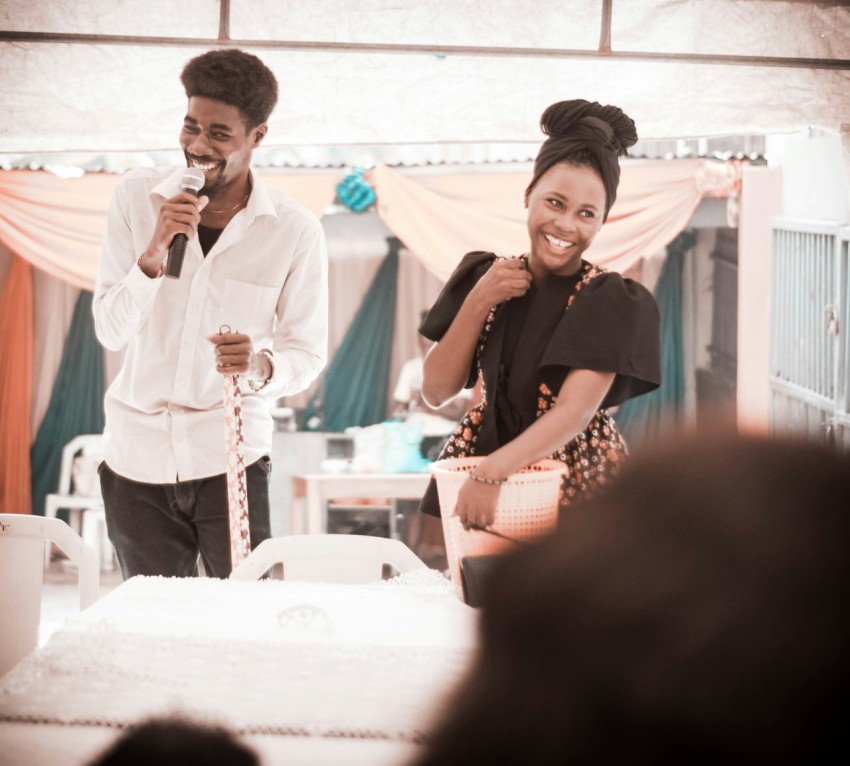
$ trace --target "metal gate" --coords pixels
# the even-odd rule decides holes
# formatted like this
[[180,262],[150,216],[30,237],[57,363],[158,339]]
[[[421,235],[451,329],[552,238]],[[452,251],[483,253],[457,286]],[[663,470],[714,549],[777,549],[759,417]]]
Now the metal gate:
[[775,219],[772,235],[771,336],[770,360],[771,430],[776,435],[803,435],[850,450],[850,415],[848,411],[848,356],[847,342],[850,313],[848,309],[848,244],[850,240],[850,228],[814,222]]

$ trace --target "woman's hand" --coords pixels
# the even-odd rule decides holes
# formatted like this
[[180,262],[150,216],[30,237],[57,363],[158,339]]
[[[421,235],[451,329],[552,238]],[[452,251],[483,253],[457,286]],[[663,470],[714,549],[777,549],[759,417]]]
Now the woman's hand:
[[532,282],[532,276],[525,266],[525,260],[518,258],[498,258],[491,267],[477,283],[469,294],[475,296],[475,300],[479,300],[489,307],[495,306],[508,300],[524,295],[530,287]]
[[[552,456],[559,448],[568,443],[585,428],[601,404],[615,378],[615,373],[576,369],[568,373],[559,391],[558,399],[554,407],[540,417],[524,431],[492,453],[475,467],[476,476],[493,480],[500,480],[539,460]],[[494,523],[500,485],[468,479],[462,486],[458,496],[455,513],[465,525],[487,526]]]
[[518,258],[498,258],[469,292],[448,330],[439,342],[430,349],[424,360],[422,397],[431,409],[440,409],[461,391],[469,376],[471,364],[484,323],[492,307],[510,299],[524,295],[531,285],[531,276],[525,267],[525,260]]
[[474,527],[485,527],[494,523],[500,486],[495,484],[487,484],[468,478],[461,487],[456,504],[455,513],[465,528]]

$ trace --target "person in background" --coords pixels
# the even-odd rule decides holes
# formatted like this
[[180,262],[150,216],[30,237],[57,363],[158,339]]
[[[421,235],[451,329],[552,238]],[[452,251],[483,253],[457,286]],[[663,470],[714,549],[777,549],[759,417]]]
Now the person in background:
[[[493,523],[500,487],[513,472],[551,455],[566,465],[560,504],[565,508],[577,497],[601,488],[618,472],[628,450],[607,409],[660,386],[660,317],[653,296],[642,285],[596,266],[583,258],[614,204],[620,171],[618,158],[638,139],[633,121],[617,107],[579,100],[556,102],[542,114],[541,127],[547,137],[535,160],[533,175],[525,195],[530,250],[525,255],[504,258],[484,251],[465,255],[419,328],[422,335],[435,342],[425,359],[422,395],[435,408],[483,378],[483,402],[464,416],[443,449],[440,458],[484,456],[461,489],[455,511],[464,525],[485,527]],[[439,501],[433,480],[419,509],[439,516]]]
[[850,532],[850,457],[811,443],[717,434],[696,436],[635,456],[602,494],[574,505],[553,534],[500,558],[485,585],[479,628],[480,647],[465,681],[436,718],[422,754],[412,766],[449,766],[476,763],[544,766],[597,763],[718,764],[742,763],[837,764],[850,760],[847,689],[850,685],[850,560],[846,550]]
[[[278,94],[276,77],[257,56],[233,48],[209,51],[188,61],[181,76],[188,102],[179,141],[188,167],[201,171],[205,181],[198,197],[180,187],[186,168],[147,168],[130,171],[118,182],[110,205],[93,304],[96,334],[106,348],[125,351],[123,366],[105,396],[104,460],[99,469],[108,530],[125,578],[137,575],[189,576],[197,574],[199,555],[207,576],[226,577],[231,572],[226,472],[228,459],[223,394],[224,376],[240,375],[246,482],[252,548],[270,535],[268,482],[273,425],[267,399],[303,391],[325,366],[327,353],[327,257],[323,229],[314,215],[264,182],[251,169],[252,152],[263,142]],[[180,278],[163,278],[171,243],[180,234],[189,240]]]
[[197,723],[179,718],[164,718],[147,720],[129,728],[88,766],[259,766],[260,761],[256,753],[241,742],[227,729]]
[[[430,407],[422,397],[422,387],[424,358],[431,344],[424,336],[418,335],[420,354],[408,360],[402,365],[393,393],[395,408],[392,414],[394,418],[407,421],[421,426],[423,435],[423,454],[427,457],[431,448],[441,446],[445,439],[455,428],[458,419],[464,415],[472,406],[473,397],[472,390],[464,389],[455,397],[436,410]],[[420,321],[424,320],[428,312],[421,312]]]

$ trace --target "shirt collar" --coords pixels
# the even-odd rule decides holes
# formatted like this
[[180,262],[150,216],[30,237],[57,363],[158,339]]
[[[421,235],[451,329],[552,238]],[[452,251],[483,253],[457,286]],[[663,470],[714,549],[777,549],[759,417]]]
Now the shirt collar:
[[[255,172],[253,168],[249,168],[252,184],[252,192],[246,208],[251,218],[267,215],[277,218],[277,213],[268,191],[268,187]],[[181,189],[181,180],[186,168],[178,167],[151,190],[150,194],[159,196],[164,199],[168,199],[178,194]]]
[[252,192],[248,202],[247,209],[252,218],[265,215],[269,215],[275,218],[277,217],[277,212],[269,194],[268,187],[258,175],[254,172],[253,168],[249,168],[252,184]]
[[181,183],[182,176],[186,169],[185,167],[177,167],[149,192],[152,195],[157,195],[162,197],[168,199],[176,195],[181,189]]

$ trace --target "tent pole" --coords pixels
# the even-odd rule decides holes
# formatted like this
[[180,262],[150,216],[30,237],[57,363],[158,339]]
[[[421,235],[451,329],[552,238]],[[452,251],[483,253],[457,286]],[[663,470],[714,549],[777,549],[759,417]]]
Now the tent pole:
[[603,0],[600,37],[599,51],[603,53],[610,53],[612,49],[611,46],[611,38],[612,24],[613,0]]
[[[534,58],[587,58],[611,60],[670,62],[697,64],[818,69],[850,70],[850,59],[825,59],[806,57],[781,57],[632,51],[619,51],[483,46],[441,46],[429,45],[336,43],[327,41],[244,40],[196,38],[46,33],[18,31],[0,31],[0,42],[158,46],[210,48],[228,46],[252,49],[267,49],[314,52],[383,53],[453,56],[492,56]],[[222,28],[226,35],[228,24],[223,23]]]

